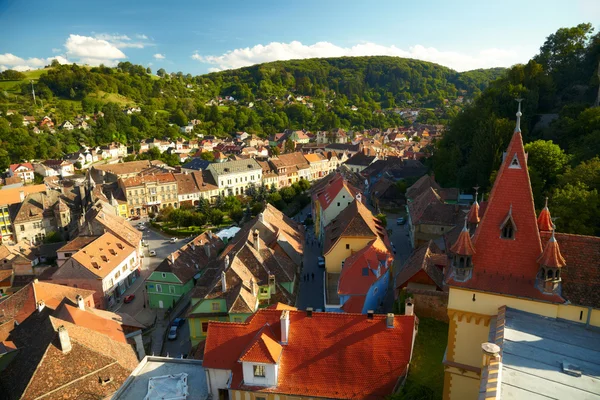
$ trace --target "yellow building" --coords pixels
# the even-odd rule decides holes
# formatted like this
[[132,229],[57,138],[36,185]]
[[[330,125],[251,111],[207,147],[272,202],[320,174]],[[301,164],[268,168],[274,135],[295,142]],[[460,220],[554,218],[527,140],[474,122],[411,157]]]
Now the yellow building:
[[127,208],[131,215],[145,215],[151,212],[157,213],[162,208],[170,206],[178,209],[178,193],[177,182],[173,174],[169,172],[156,174],[142,175],[118,180],[119,187],[125,195],[127,202]]
[[449,287],[448,313],[449,317],[448,345],[445,357],[444,399],[477,399],[480,394],[480,384],[482,361],[482,343],[495,341],[499,308],[504,306],[542,316],[567,320],[582,324],[600,326],[600,296],[592,278],[600,268],[598,256],[600,249],[600,238],[554,233],[547,206],[536,219],[527,163],[518,122],[517,127],[498,173],[482,218],[469,214],[469,223],[477,223],[472,237],[466,226],[450,250],[452,261],[446,280]]

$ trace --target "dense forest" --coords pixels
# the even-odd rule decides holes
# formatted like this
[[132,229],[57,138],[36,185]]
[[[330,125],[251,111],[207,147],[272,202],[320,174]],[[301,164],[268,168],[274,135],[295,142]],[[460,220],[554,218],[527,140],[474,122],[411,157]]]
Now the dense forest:
[[516,98],[523,98],[522,128],[535,201],[538,209],[544,207],[545,197],[549,197],[549,205],[558,229],[563,232],[600,235],[600,108],[598,104],[599,88],[600,34],[593,34],[592,24],[581,24],[575,27],[561,29],[548,37],[538,53],[527,64],[514,66],[501,78],[491,83],[474,102],[452,120],[444,137],[437,145],[433,161],[436,177],[443,185],[455,185],[468,190],[477,185],[489,190],[515,126]]
[[[246,68],[193,77],[180,72],[169,74],[161,69],[153,75],[151,69],[125,62],[119,63],[116,68],[53,64],[50,68],[35,72],[39,77],[32,86],[29,74],[4,70],[0,78],[0,111],[17,110],[15,114],[0,119],[0,168],[21,160],[56,158],[78,150],[82,143],[91,146],[117,141],[135,146],[144,138],[182,137],[179,128],[193,119],[202,121],[190,136],[199,133],[224,137],[238,131],[245,131],[263,136],[290,129],[324,130],[340,127],[348,129],[384,128],[406,124],[398,114],[391,111],[396,107],[432,107],[421,113],[419,123],[446,123],[458,113],[463,106],[455,103],[458,95],[470,100],[503,72],[501,68],[460,73],[432,63],[392,57],[355,57],[357,58],[315,59],[268,63]],[[93,115],[99,111],[105,113],[87,130],[64,131],[33,133],[34,126],[24,127],[21,122],[24,114],[37,117],[50,116],[57,126],[79,114]],[[142,112],[128,115],[122,112],[123,107],[140,105]],[[219,102],[214,99],[233,95],[234,101]],[[304,102],[295,101],[296,96],[309,96]],[[36,104],[32,104],[32,88],[36,94]],[[449,105],[443,107],[446,98]]]

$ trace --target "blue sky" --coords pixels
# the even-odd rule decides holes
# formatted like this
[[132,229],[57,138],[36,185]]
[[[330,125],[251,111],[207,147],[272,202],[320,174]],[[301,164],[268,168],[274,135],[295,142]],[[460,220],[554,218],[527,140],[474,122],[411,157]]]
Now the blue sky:
[[536,53],[546,37],[561,27],[573,26],[583,22],[592,22],[599,29],[600,0],[546,1],[381,1],[328,0],[280,1],[180,1],[150,0],[140,1],[106,0],[99,2],[83,0],[0,0],[0,69],[12,68],[17,69],[39,68],[55,57],[62,62],[114,65],[124,60],[158,69],[196,74],[281,59],[357,55],[393,55],[423,59],[461,70],[497,66],[507,66],[526,61]]

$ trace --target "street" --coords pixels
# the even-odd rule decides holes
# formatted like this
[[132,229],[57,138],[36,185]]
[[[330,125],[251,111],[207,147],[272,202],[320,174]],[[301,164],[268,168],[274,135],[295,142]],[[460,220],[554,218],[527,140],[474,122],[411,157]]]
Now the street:
[[[322,249],[315,238],[313,225],[306,228],[304,248],[303,268],[299,276],[300,284],[296,306],[300,309],[305,309],[310,306],[315,310],[319,309],[324,310],[323,285],[323,275],[324,269],[318,267],[318,258],[322,253]],[[294,217],[297,221],[302,222],[311,212],[311,206],[309,205]],[[306,280],[307,273],[309,278]]]
[[167,339],[164,343],[162,352],[161,356],[166,356],[178,358],[189,353],[191,349],[191,343],[190,339],[189,332],[188,320],[186,318],[185,324],[178,328],[177,338],[175,340],[171,340]]

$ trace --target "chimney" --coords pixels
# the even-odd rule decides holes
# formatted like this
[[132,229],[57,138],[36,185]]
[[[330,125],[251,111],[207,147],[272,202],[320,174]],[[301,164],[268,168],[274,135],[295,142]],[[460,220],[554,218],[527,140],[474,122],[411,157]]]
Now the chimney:
[[406,316],[410,316],[414,315],[414,305],[412,301],[412,298],[408,298],[405,303],[405,314]]
[[171,264],[174,264],[175,260],[174,256],[174,252],[173,254],[172,252],[170,256]]
[[368,310],[367,312],[367,316],[368,320],[373,320],[374,314],[374,310]]
[[358,202],[362,203],[362,195],[359,193],[357,193],[355,198],[357,201]]
[[42,300],[41,300],[37,302],[37,307],[36,307],[38,311],[39,312],[43,311],[43,310],[45,307],[45,302]]
[[387,329],[388,328],[394,328],[394,319],[395,317],[393,313],[387,313],[386,322]]
[[229,257],[227,254],[224,259],[225,269],[226,270],[229,266]]
[[312,318],[313,308],[311,307],[309,307],[306,309],[307,317]]
[[259,222],[264,223],[264,211],[262,212],[258,215],[258,221],[261,221]]
[[489,366],[491,362],[495,360],[499,360],[500,356],[500,346],[490,342],[486,342],[481,345],[483,353],[483,367]]
[[211,253],[210,246],[208,242],[204,244],[204,250],[208,258],[209,256],[210,258]]
[[20,192],[19,190],[20,200],[21,203],[24,202],[25,198],[25,193],[22,189]]
[[253,243],[255,250],[259,251],[260,249],[259,237],[259,233],[258,229],[255,229],[253,233]]
[[191,247],[192,251],[196,251],[195,250],[196,247],[194,243],[191,243]]
[[227,290],[226,275],[225,271],[222,271],[221,275],[222,287],[222,292],[226,292]]
[[289,328],[290,324],[289,315],[289,310],[283,310],[280,318],[281,332],[281,344],[286,345],[288,344],[289,334]]
[[64,326],[65,325],[61,325],[58,329],[58,332],[61,350],[62,350],[63,354],[67,354],[71,351],[72,347],[68,331]]
[[76,298],[78,308],[82,310],[85,310],[85,306],[83,297],[81,295],[77,295]]

